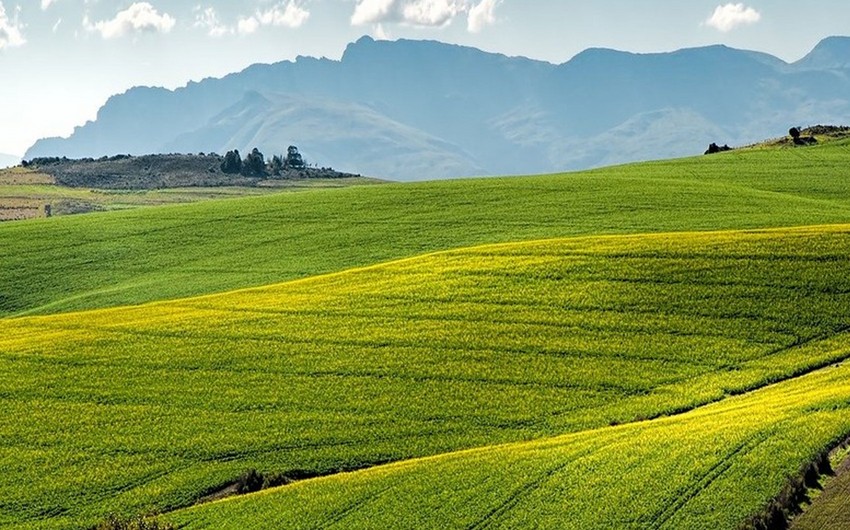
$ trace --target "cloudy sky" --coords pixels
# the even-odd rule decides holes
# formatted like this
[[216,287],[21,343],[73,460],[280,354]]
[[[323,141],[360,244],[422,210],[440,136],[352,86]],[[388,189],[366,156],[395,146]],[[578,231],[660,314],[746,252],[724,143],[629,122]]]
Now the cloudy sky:
[[0,152],[20,155],[39,137],[71,134],[73,127],[93,118],[108,97],[136,85],[153,85],[174,88],[193,80],[230,73],[255,62],[273,62],[305,55],[338,59],[347,44],[365,34],[380,38],[435,39],[512,55],[522,55],[560,64],[587,47],[607,47],[636,52],[665,51],[717,43],[772,53],[790,62],[799,59],[826,35],[850,35],[850,3],[846,0],[752,0],[742,3],[711,0],[190,0],[0,0]]

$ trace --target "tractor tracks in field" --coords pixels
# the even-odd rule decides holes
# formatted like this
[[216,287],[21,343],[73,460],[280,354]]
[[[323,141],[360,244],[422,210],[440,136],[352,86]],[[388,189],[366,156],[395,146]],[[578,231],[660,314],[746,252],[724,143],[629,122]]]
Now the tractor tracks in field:
[[759,431],[748,437],[727,453],[718,461],[681,491],[677,492],[670,502],[650,518],[651,522],[647,528],[659,530],[668,525],[675,515],[693,499],[718,479],[733,466],[735,460],[739,455],[743,455],[752,450],[767,439],[767,432]]

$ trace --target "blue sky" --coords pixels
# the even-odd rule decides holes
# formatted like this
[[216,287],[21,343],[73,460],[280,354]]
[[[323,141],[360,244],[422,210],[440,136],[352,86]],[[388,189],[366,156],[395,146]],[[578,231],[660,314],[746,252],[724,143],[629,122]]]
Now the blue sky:
[[255,62],[272,62],[304,55],[339,58],[347,44],[365,34],[380,38],[435,39],[512,55],[522,55],[560,64],[587,47],[607,47],[637,52],[654,52],[719,43],[771,53],[791,62],[800,58],[826,35],[850,35],[850,4],[847,0],[719,2],[715,0],[303,0],[0,0],[0,153],[20,154],[39,137],[71,134],[73,127],[91,119],[109,96],[139,84],[175,88],[193,80],[230,73]]

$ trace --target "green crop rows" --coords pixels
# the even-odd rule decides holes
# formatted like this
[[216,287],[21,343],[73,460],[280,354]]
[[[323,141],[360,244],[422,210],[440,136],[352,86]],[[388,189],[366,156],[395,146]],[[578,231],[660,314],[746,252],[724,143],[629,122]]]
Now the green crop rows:
[[775,227],[850,222],[850,184],[847,161],[850,156],[850,144],[846,142],[802,150],[734,152],[719,156],[631,165],[576,174],[506,179],[485,179],[331,190],[71,217],[0,224],[0,315],[43,313],[121,305],[225,291],[362,266],[436,250],[491,243],[598,234]]
[[[270,472],[304,470],[320,473],[597,428],[689,409],[850,357],[845,330],[850,323],[850,226],[757,232],[694,233],[569,239],[471,248],[273,286],[185,300],[61,315],[0,320],[0,397],[5,414],[0,423],[4,474],[0,478],[0,525],[12,528],[54,528],[90,524],[110,511],[133,513],[184,506],[251,467]],[[824,435],[835,436],[844,426],[824,425]],[[512,477],[495,479],[512,485]]]
[[[575,174],[322,190],[1,224],[0,237],[0,527],[18,530],[88,528],[112,512],[129,515],[156,512],[186,528],[530,528],[735,528],[778,493],[789,475],[850,432],[850,368],[842,364],[850,355],[850,223],[850,142],[805,149],[740,151],[711,157],[631,165]],[[228,486],[249,467],[268,474],[332,475],[253,495],[190,508],[199,498]]]
[[189,529],[340,528],[533,528],[701,529],[736,528],[748,515],[760,509],[784,485],[787,470],[795,470],[814,458],[818,451],[850,432],[850,365],[826,370],[675,417],[595,430],[544,440],[482,449],[411,461],[366,471],[314,480],[248,497],[229,500],[179,512],[169,517]]

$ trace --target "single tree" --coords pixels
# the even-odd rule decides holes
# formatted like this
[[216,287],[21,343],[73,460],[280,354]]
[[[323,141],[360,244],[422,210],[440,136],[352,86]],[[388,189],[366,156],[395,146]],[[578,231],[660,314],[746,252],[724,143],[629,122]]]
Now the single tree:
[[237,174],[241,172],[242,168],[242,160],[238,151],[239,150],[233,150],[227,152],[221,165],[222,172],[229,174]]
[[246,157],[242,164],[242,174],[246,176],[260,177],[265,175],[265,164],[264,155],[255,147]]
[[273,176],[281,176],[284,165],[284,161],[282,156],[278,155],[274,155],[270,163],[270,170]]
[[285,168],[295,169],[302,170],[306,168],[306,164],[302,156],[299,152],[297,146],[289,146],[287,152],[287,157],[285,163]]

